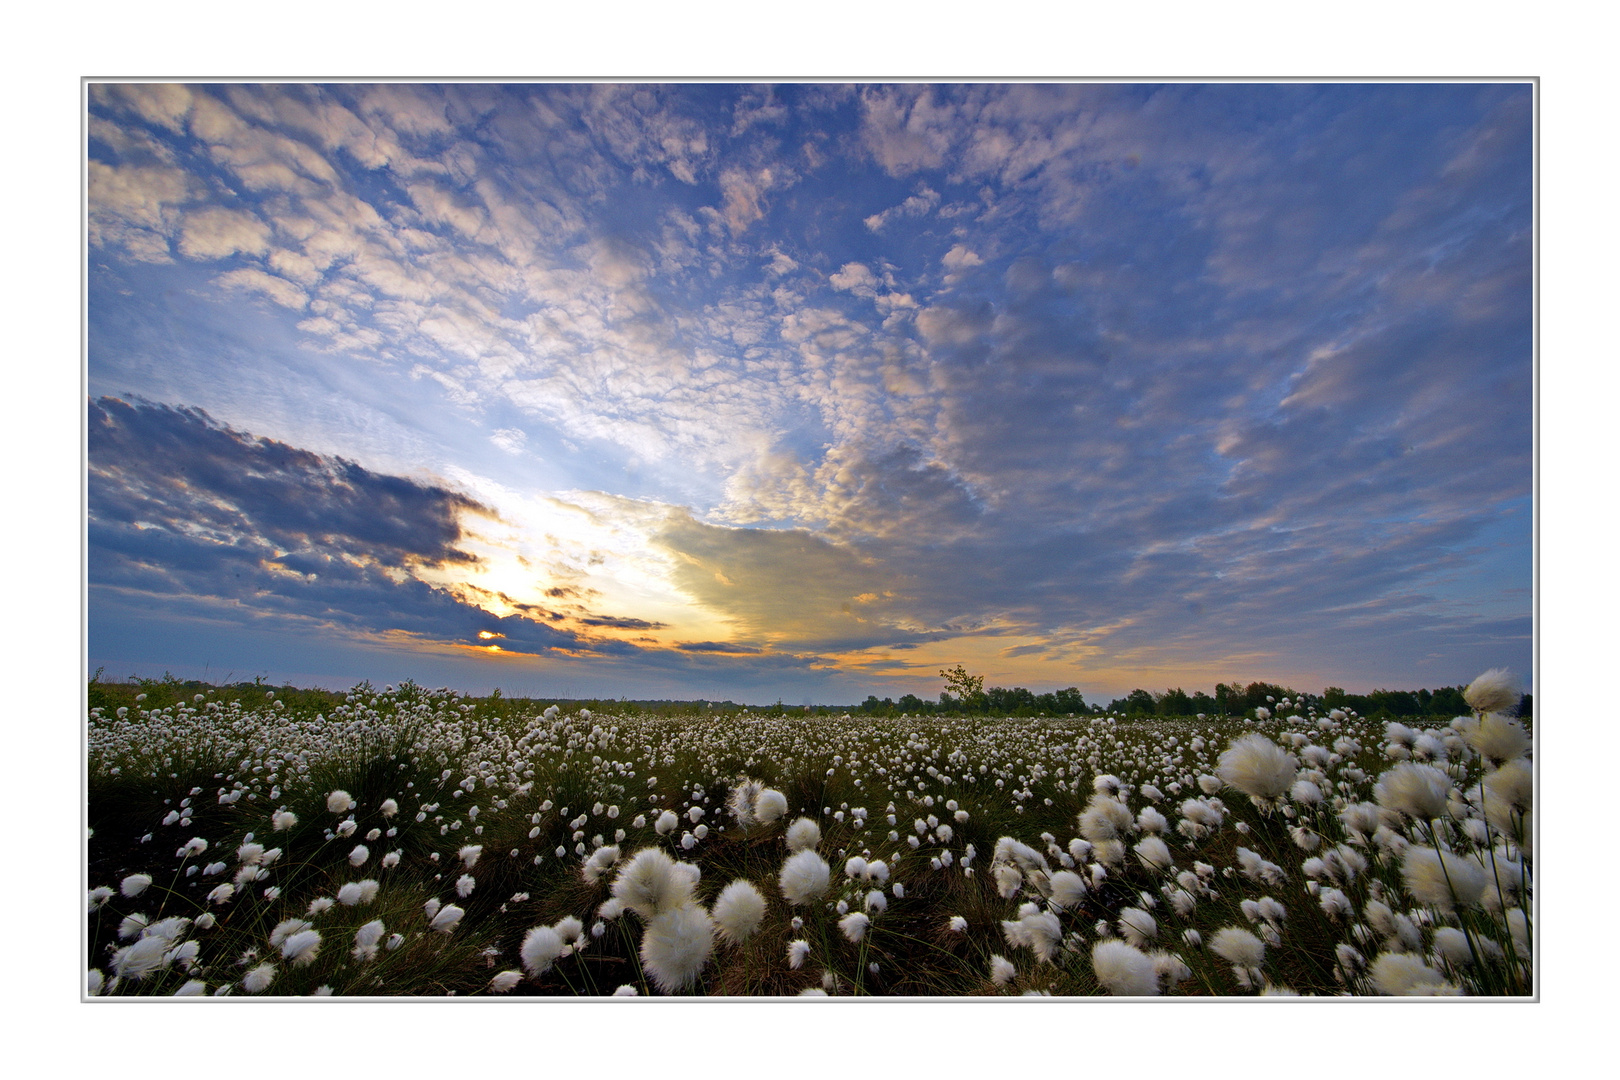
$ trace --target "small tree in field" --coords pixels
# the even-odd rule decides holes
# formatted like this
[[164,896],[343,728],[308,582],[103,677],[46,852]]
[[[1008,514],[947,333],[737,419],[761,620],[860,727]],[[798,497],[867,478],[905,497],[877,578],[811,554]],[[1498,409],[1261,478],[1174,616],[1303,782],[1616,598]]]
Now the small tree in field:
[[969,674],[962,665],[958,664],[954,669],[940,671],[940,675],[946,682],[947,691],[962,701],[964,708],[970,709],[978,706],[984,699],[983,685],[984,681],[983,677]]

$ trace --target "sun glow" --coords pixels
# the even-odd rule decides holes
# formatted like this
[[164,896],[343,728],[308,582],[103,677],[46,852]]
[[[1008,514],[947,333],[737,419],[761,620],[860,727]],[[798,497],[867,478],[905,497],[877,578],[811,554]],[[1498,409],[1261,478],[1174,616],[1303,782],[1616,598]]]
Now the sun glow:
[[[451,480],[495,511],[497,516],[469,515],[462,519],[463,534],[457,546],[476,560],[422,569],[422,579],[502,619],[516,614],[591,637],[634,640],[643,645],[672,645],[685,640],[725,640],[733,635],[728,621],[695,601],[675,584],[675,557],[654,539],[671,511],[671,507],[593,492],[572,492],[556,495],[519,493],[465,470],[451,470]],[[505,635],[483,630],[478,636],[485,641]]]

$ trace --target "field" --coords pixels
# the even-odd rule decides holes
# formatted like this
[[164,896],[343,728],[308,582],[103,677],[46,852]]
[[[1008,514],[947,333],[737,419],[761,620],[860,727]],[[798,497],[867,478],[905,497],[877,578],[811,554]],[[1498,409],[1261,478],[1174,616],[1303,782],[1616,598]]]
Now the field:
[[1491,671],[1468,689],[1474,713],[1428,729],[1276,703],[1245,716],[1128,721],[1110,716],[1027,718],[725,715],[705,718],[532,709],[416,687],[357,690],[333,704],[212,690],[165,703],[156,695],[91,709],[88,721],[87,995],[177,995],[887,995],[1529,995],[1535,992],[1531,733],[1507,715],[1505,681]]

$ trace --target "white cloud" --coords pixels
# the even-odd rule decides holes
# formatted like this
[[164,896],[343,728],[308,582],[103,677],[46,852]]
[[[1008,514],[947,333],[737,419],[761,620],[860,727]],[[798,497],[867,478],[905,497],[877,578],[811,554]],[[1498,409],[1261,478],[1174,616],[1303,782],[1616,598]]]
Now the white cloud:
[[956,111],[951,105],[935,105],[932,87],[870,89],[861,95],[863,143],[882,168],[892,176],[903,176],[921,169],[938,167],[943,161],[952,141],[952,128],[956,120]]
[[271,228],[254,215],[247,212],[215,207],[188,212],[182,224],[179,247],[182,254],[192,259],[219,259],[238,253],[258,255],[268,251]]
[[763,204],[764,196],[778,179],[770,167],[754,170],[726,169],[721,172],[720,183],[722,194],[722,216],[734,235],[742,233],[754,222],[764,217],[766,210]]
[[527,446],[527,433],[520,429],[504,428],[497,430],[491,434],[490,441],[502,451],[515,456],[520,456],[526,452]]
[[241,289],[261,294],[281,306],[293,310],[303,309],[308,304],[308,295],[295,284],[283,278],[271,275],[255,268],[240,268],[215,277],[215,282],[226,288]]
[[91,246],[120,245],[141,261],[168,261],[169,238],[173,235],[180,217],[180,207],[191,199],[195,186],[188,175],[179,169],[161,165],[132,165],[116,167],[92,159],[88,164],[88,233]]
[[836,290],[853,292],[859,295],[873,296],[879,280],[865,264],[853,262],[843,264],[839,271],[829,276],[829,282]]
[[978,254],[961,244],[956,244],[942,258],[941,262],[950,271],[958,271],[983,264],[983,260]]
[[864,219],[865,226],[873,232],[881,232],[885,226],[897,219],[919,217],[926,215],[938,206],[940,201],[940,194],[923,184],[916,194],[912,195],[898,205]]

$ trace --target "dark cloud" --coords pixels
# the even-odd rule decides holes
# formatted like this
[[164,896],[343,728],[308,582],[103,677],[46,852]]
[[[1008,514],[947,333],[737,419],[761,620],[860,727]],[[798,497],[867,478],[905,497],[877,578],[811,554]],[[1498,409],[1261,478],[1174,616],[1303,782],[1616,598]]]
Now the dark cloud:
[[472,561],[454,545],[461,537],[460,514],[493,512],[460,493],[395,476],[379,475],[343,458],[327,458],[268,439],[253,437],[216,424],[203,411],[104,398],[90,403],[87,422],[92,515],[223,539],[237,534],[255,535],[269,545],[291,550],[362,550],[381,564],[392,567]]
[[831,649],[858,648],[894,639],[894,614],[903,608],[908,575],[852,547],[841,545],[804,530],[739,529],[705,524],[683,511],[672,512],[655,539],[675,556],[675,584],[699,603],[730,618],[745,638],[783,642],[788,648]]
[[729,654],[757,654],[763,651],[758,648],[746,645],[709,641],[703,642],[692,642],[679,644],[677,648],[686,652]]
[[578,620],[584,625],[625,629],[652,630],[665,628],[667,624],[628,617],[593,616],[582,618]]
[[515,651],[596,650],[604,646],[519,616],[496,617],[410,575],[414,569],[468,563],[472,558],[458,548],[461,515],[491,511],[462,493],[405,478],[374,473],[352,462],[320,455],[222,427],[198,410],[103,398],[88,405],[90,586],[126,595],[178,598],[245,621],[274,617],[318,624],[365,636],[400,631],[436,641],[481,644],[480,632],[498,635],[502,648]]

